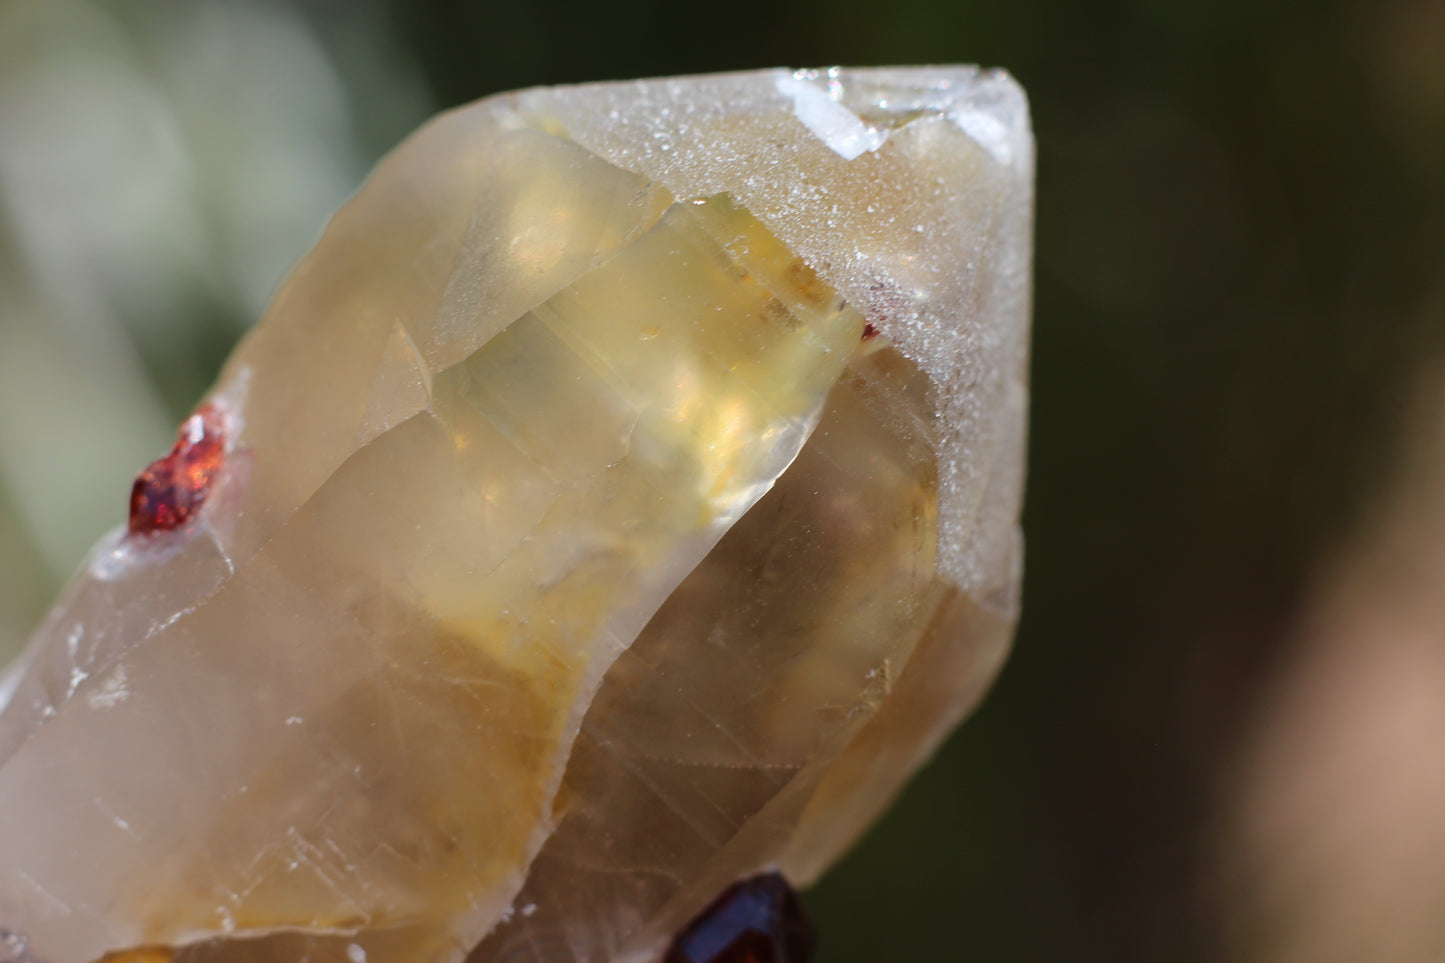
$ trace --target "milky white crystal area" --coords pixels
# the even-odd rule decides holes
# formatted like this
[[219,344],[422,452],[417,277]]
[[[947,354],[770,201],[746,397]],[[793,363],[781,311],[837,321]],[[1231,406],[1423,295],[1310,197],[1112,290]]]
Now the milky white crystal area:
[[1018,606],[1033,150],[1024,95],[1008,76],[965,67],[751,73],[526,91],[492,98],[436,118],[387,158],[295,272],[207,398],[226,450],[197,513],[175,530],[116,533],[97,548],[0,691],[0,959],[79,963],[101,959],[345,963],[573,963],[654,959],[670,934],[735,879],[773,865],[806,884],[847,848],[982,692],[1002,661]]

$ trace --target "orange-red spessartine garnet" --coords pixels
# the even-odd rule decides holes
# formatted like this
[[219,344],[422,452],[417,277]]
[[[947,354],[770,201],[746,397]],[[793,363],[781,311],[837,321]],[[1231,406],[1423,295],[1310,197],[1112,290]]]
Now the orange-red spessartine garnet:
[[813,957],[815,942],[814,927],[788,882],[779,873],[767,873],[742,880],[730,887],[699,915],[675,938],[662,963],[808,963]]
[[182,425],[175,445],[167,455],[157,460],[140,473],[133,486],[130,501],[129,532],[139,534],[172,530],[186,523],[202,506],[210,493],[226,455],[222,416],[213,406],[207,405],[196,411]]

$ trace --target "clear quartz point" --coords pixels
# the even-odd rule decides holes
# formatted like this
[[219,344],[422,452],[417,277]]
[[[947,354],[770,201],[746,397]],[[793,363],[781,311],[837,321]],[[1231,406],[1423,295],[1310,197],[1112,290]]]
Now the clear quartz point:
[[440,115],[385,159],[289,279],[206,400],[205,489],[184,487],[198,463],[184,447],[153,467],[188,513],[118,531],[99,545],[0,687],[0,956],[7,963],[291,963],[618,963],[655,960],[680,928],[738,879],[776,869],[806,885],[847,849],[986,688],[1004,656],[1017,612],[1026,394],[1033,149],[1024,94],[1004,73],[950,67],[749,73],[520,91]]

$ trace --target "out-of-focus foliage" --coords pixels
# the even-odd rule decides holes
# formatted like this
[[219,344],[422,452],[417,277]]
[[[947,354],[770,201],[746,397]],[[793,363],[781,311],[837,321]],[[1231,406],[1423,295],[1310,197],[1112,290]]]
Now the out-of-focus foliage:
[[385,42],[379,6],[352,3],[347,21],[334,30],[296,9],[257,0],[165,0],[137,3],[78,0],[6,0],[0,4],[0,567],[0,655],[14,650],[57,586],[73,570],[86,547],[122,517],[130,477],[155,453],[167,448],[178,415],[194,403],[239,334],[262,310],[283,271],[312,243],[328,215],[356,185],[378,152],[428,112],[430,104],[409,53]]
[[[1040,147],[1034,412],[1025,611],[1017,652],[995,693],[877,831],[814,895],[827,963],[888,960],[1073,961],[1301,960],[1302,933],[1340,933],[1347,959],[1414,960],[1438,933],[1384,943],[1386,929],[1423,925],[1418,914],[1385,912],[1396,884],[1445,900],[1445,888],[1341,843],[1384,824],[1402,829],[1396,850],[1445,827],[1445,817],[1382,776],[1367,820],[1335,780],[1298,778],[1320,793],[1273,791],[1260,767],[1298,739],[1302,758],[1329,762],[1339,728],[1310,727],[1294,679],[1308,676],[1335,569],[1344,570],[1397,495],[1393,478],[1408,440],[1445,444],[1402,416],[1445,343],[1445,6],[1434,0],[1205,1],[777,0],[769,5],[689,8],[659,1],[501,3],[430,0],[0,0],[0,653],[17,646],[89,542],[121,519],[130,475],[159,451],[276,281],[378,154],[434,109],[521,85],[789,64],[977,61],[1009,67],[1031,92]],[[1371,719],[1345,685],[1329,697],[1358,710],[1366,757],[1397,761],[1388,773],[1445,771],[1445,764]],[[1445,613],[1421,630],[1429,651],[1445,651]],[[1372,667],[1368,633],[1347,643]],[[1287,843],[1267,827],[1299,826]]]

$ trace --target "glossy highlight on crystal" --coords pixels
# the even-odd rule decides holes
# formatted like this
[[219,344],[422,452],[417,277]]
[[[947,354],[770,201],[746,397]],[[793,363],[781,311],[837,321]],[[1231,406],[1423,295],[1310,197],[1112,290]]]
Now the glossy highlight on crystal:
[[[488,99],[438,117],[387,157],[287,281],[170,453],[140,476],[131,525],[103,541],[42,626],[0,696],[0,929],[45,963],[656,963],[719,895],[794,916],[765,873],[806,887],[854,842],[985,690],[1004,658],[1018,610],[1033,152],[1023,94],[1007,75],[965,67],[749,73],[533,90]],[[764,944],[745,934],[708,954],[802,953],[799,941]]]

